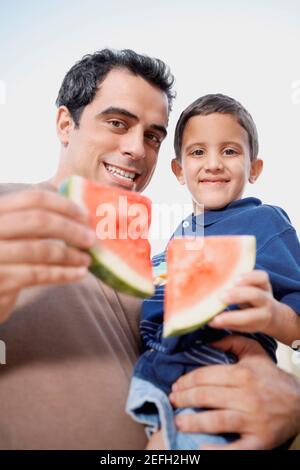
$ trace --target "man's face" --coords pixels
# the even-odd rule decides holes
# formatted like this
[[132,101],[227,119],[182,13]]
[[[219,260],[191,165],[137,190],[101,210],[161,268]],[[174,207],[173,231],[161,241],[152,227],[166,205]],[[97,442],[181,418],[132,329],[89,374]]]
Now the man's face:
[[160,146],[166,135],[166,129],[168,122],[168,102],[166,94],[140,77],[134,75],[125,69],[114,69],[109,72],[92,102],[84,108],[79,124],[79,128],[75,128],[73,123],[64,144],[65,151],[64,160],[64,175],[76,174],[97,181],[102,184],[121,187],[131,190],[142,191],[148,184],[154,171]]
[[182,161],[181,166],[173,159],[173,170],[181,183],[186,184],[193,198],[196,213],[202,210],[201,205],[204,205],[204,210],[215,210],[224,207],[233,201],[241,198],[247,181],[254,182],[261,170],[261,160],[250,161],[250,152],[247,132],[240,125],[234,117],[228,114],[215,113],[208,115],[198,115],[193,117],[188,121],[183,133],[182,146]]

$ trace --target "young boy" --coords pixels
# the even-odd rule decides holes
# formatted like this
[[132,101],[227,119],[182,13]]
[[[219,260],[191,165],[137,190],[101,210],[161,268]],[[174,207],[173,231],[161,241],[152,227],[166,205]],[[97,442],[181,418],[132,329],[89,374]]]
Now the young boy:
[[[212,348],[211,343],[229,334],[233,331],[242,333],[257,340],[275,361],[276,339],[288,345],[300,337],[300,243],[286,213],[278,207],[263,204],[259,199],[250,197],[241,199],[247,182],[254,183],[262,172],[263,161],[258,158],[258,141],[256,127],[250,115],[241,104],[229,97],[219,94],[205,96],[195,101],[181,114],[175,130],[175,148],[176,158],[172,162],[172,169],[180,184],[186,184],[192,197],[194,213],[182,222],[172,237],[194,235],[197,228],[204,228],[204,235],[256,235],[257,250],[255,270],[241,277],[235,288],[226,294],[222,300],[231,306],[225,312],[218,315],[207,325],[193,333],[173,338],[162,338],[164,284],[157,285],[154,298],[144,301],[141,322],[141,332],[145,350],[135,367],[126,409],[136,420],[146,424],[146,430],[150,438],[148,449],[198,449],[207,444],[233,441],[237,436],[227,435],[185,434],[177,431],[174,424],[174,415],[201,410],[183,409],[173,409],[168,398],[172,385],[178,377],[201,365],[231,363],[235,361],[234,355]],[[153,258],[154,269],[157,274],[165,274],[165,252]]]

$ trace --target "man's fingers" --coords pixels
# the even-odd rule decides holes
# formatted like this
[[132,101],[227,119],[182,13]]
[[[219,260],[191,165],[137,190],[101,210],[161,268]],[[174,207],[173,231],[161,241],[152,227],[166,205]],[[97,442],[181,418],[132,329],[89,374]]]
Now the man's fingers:
[[216,410],[211,411],[203,411],[196,413],[179,415],[175,417],[175,423],[178,430],[182,432],[215,434],[224,433],[242,433],[245,421],[243,413],[232,410]]
[[[219,341],[212,343],[212,347],[213,346],[226,352],[230,352],[236,355],[240,360],[245,357],[256,356],[260,356],[263,358],[268,358],[267,354],[260,344],[256,341],[239,335],[230,335],[225,338]],[[234,370],[238,367],[232,366]],[[230,371],[226,372],[226,374],[226,375],[230,373]],[[223,368],[224,366],[218,366]],[[203,368],[207,370],[207,367]],[[226,368],[230,366],[225,366]]]
[[236,410],[245,409],[245,405],[243,402],[243,392],[236,388],[218,386],[220,387],[202,385],[172,393],[169,397],[172,404],[178,408],[190,407],[203,408],[234,408]]
[[192,388],[199,385],[204,386],[202,385],[226,386],[230,387],[235,385],[235,381],[233,376],[231,372],[235,371],[235,366],[230,364],[224,365],[215,365],[203,367],[194,370],[182,376],[173,384],[172,388],[172,392]]
[[30,240],[26,241],[0,241],[0,264],[46,264],[62,266],[89,266],[91,259],[89,255],[80,251],[75,248],[65,245],[65,243],[53,240]]
[[96,237],[95,233],[89,228],[80,223],[53,212],[37,209],[27,210],[11,213],[6,213],[0,216],[0,238],[3,240],[27,238],[51,238],[63,240],[67,243],[82,248],[88,247],[95,243]]
[[[241,380],[247,380],[246,374],[250,375],[251,373],[250,369],[246,368],[239,364],[226,364],[222,365],[215,365],[198,368],[180,377],[172,386],[172,392],[192,388],[198,386],[209,385],[218,387],[222,386],[231,387],[240,387],[241,383]],[[269,358],[264,350],[257,341],[237,335],[230,335],[225,338],[212,344],[215,348],[225,351],[233,353],[240,359],[252,357]]]
[[1,295],[0,298],[0,324],[4,322],[10,315],[12,309],[17,299],[18,292],[7,295]]
[[29,265],[8,265],[10,266],[0,268],[0,295],[2,294],[6,295],[14,292],[19,291],[23,288],[38,285],[58,283],[66,283],[78,280],[82,278],[87,274],[87,267],[73,267],[51,266]]
[[0,197],[0,215],[3,214],[22,210],[38,208],[59,213],[72,219],[74,218],[82,222],[86,222],[88,217],[86,211],[70,200],[54,192],[42,190],[31,190],[29,191],[15,192],[15,193],[4,195]]
[[[250,435],[246,435],[229,444],[219,445],[216,444],[212,445],[205,445],[201,447],[201,450],[260,450],[263,448],[259,440],[254,436]],[[265,446],[264,449],[266,449]]]

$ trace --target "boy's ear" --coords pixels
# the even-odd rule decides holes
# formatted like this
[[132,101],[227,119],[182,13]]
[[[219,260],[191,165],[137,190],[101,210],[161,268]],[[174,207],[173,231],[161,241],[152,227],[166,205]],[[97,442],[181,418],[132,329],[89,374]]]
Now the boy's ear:
[[251,162],[251,166],[249,178],[249,181],[252,185],[257,180],[261,173],[263,169],[263,160],[259,158],[257,158]]
[[179,162],[175,157],[171,162],[171,167],[173,172],[180,184],[184,185],[185,183],[185,181],[181,164]]
[[56,124],[57,134],[60,141],[62,145],[66,147],[68,144],[71,130],[74,128],[74,122],[70,113],[67,107],[65,106],[60,106],[57,112],[56,120]]

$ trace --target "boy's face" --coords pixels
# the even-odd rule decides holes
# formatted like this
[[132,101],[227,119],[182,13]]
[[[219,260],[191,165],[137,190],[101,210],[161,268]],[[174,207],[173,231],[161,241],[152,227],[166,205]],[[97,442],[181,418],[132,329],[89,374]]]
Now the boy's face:
[[251,163],[248,135],[245,129],[241,127],[234,116],[228,114],[214,113],[206,116],[200,115],[192,117],[187,123],[183,133],[181,154],[182,158],[181,164],[176,160],[172,160],[172,169],[181,184],[186,184],[194,202],[194,210],[196,214],[202,211],[203,204],[205,210],[214,210],[222,208],[231,202],[241,198],[247,181],[254,183],[262,170],[262,160],[258,159]]

